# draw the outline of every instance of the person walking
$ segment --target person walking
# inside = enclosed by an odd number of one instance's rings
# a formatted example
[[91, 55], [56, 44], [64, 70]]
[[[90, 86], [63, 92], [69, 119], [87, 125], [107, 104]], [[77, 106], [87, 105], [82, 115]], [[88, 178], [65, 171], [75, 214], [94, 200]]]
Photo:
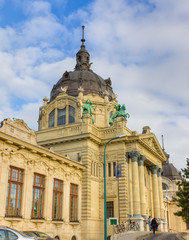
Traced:
[[152, 220], [150, 215], [148, 219], [149, 231], [153, 230], [152, 229], [151, 224], [151, 220]]
[[151, 222], [151, 225], [153, 232], [154, 235], [157, 227], [157, 225], [158, 225], [156, 220], [155, 217], [154, 217]]

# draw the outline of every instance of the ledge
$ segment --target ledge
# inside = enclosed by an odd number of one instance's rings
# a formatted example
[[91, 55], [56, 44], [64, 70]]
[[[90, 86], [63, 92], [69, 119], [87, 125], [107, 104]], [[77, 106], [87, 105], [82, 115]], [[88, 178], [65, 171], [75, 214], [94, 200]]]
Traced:
[[74, 225], [78, 225], [79, 224], [79, 220], [75, 221], [69, 221], [69, 224]]
[[5, 218], [5, 220], [10, 221], [22, 221], [22, 219], [23, 221], [22, 216], [10, 216], [6, 215]]
[[64, 220], [62, 219], [52, 219], [52, 223], [55, 224], [63, 224], [64, 222]]

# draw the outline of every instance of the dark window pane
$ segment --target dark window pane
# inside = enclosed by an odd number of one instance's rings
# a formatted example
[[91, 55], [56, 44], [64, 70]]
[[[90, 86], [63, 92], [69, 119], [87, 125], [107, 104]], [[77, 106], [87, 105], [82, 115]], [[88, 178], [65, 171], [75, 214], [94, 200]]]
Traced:
[[32, 205], [32, 217], [37, 218], [42, 218], [43, 214], [43, 207], [44, 197], [44, 193], [45, 177], [43, 175], [35, 174], [34, 175], [34, 183], [33, 188]]
[[21, 203], [22, 189], [22, 180], [23, 170], [11, 166], [9, 170], [9, 176], [7, 192], [6, 207], [6, 214], [8, 215], [15, 216], [19, 216], [20, 214]]
[[53, 196], [53, 219], [62, 219], [62, 202], [63, 186], [63, 181], [56, 179], [54, 179], [54, 183]]
[[75, 121], [75, 108], [71, 106], [69, 106], [69, 123], [74, 123]]
[[111, 176], [111, 163], [108, 163], [108, 174], [110, 178]]
[[58, 109], [58, 120], [57, 124], [58, 126], [63, 125], [67, 124], [66, 123], [66, 108], [62, 109]]
[[114, 216], [114, 202], [112, 201], [108, 202], [107, 203], [107, 218], [115, 217]]
[[116, 175], [116, 162], [113, 162], [113, 171], [115, 177]]
[[168, 190], [169, 188], [167, 184], [163, 183], [162, 182], [162, 186], [163, 190]]
[[53, 110], [49, 115], [49, 127], [54, 127], [54, 122], [55, 114], [55, 110]]
[[78, 221], [78, 186], [74, 184], [71, 184], [70, 195], [70, 221]]

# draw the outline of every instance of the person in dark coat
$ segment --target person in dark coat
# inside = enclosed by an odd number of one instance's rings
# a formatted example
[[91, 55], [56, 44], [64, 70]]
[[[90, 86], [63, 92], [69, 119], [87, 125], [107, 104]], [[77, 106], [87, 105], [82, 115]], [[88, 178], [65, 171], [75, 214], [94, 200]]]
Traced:
[[151, 226], [153, 230], [153, 234], [155, 234], [156, 229], [158, 225], [156, 220], [155, 217], [154, 217], [151, 222]]

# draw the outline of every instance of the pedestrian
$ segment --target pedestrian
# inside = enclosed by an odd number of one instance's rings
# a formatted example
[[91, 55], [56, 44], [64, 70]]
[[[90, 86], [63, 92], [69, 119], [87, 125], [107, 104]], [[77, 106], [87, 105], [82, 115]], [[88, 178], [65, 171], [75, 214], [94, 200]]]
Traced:
[[151, 217], [150, 215], [148, 219], [149, 231], [153, 230], [152, 229], [151, 224]]
[[154, 235], [158, 224], [157, 223], [155, 217], [154, 217], [151, 222], [151, 225], [153, 232]]

